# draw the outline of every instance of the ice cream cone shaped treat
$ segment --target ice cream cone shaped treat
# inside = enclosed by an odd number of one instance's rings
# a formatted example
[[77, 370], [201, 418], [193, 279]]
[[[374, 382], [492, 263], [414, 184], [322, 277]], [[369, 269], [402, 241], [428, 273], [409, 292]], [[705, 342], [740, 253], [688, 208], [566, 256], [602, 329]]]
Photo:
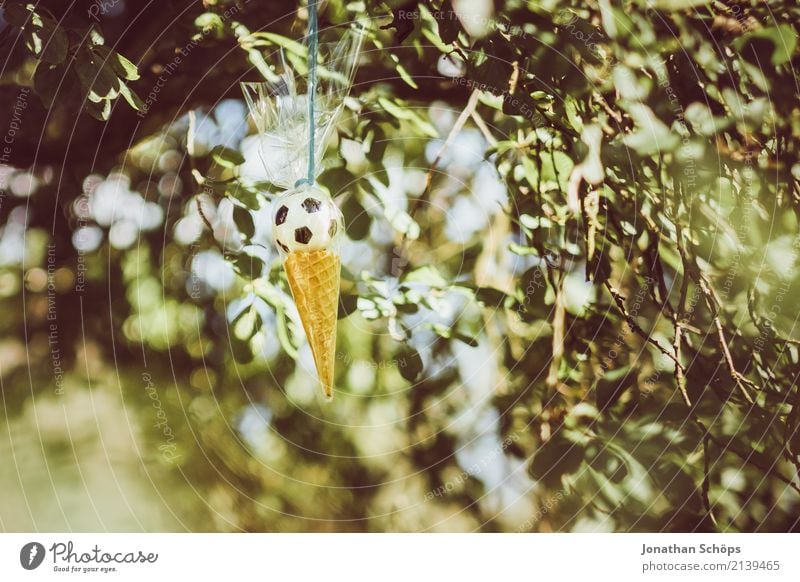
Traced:
[[266, 181], [286, 192], [274, 199], [272, 219], [273, 240], [281, 255], [289, 285], [312, 352], [321, 385], [326, 396], [332, 397], [334, 389], [334, 365], [336, 357], [336, 334], [340, 272], [340, 260], [335, 241], [343, 226], [341, 213], [327, 193], [315, 185], [321, 169], [326, 146], [335, 132], [336, 124], [344, 108], [344, 101], [351, 86], [363, 35], [360, 27], [355, 26], [332, 45], [317, 44], [316, 1], [309, 5], [309, 50], [307, 79], [296, 75], [283, 56], [270, 81], [241, 83], [245, 99], [258, 133], [258, 154], [262, 162]]
[[335, 246], [336, 238], [342, 228], [342, 215], [328, 194], [315, 187], [304, 186], [298, 190], [277, 198], [273, 207], [273, 237], [284, 258], [284, 267], [292, 294], [311, 349], [319, 379], [326, 397], [331, 398], [333, 394], [334, 365], [336, 358], [336, 334], [340, 276], [340, 259]]

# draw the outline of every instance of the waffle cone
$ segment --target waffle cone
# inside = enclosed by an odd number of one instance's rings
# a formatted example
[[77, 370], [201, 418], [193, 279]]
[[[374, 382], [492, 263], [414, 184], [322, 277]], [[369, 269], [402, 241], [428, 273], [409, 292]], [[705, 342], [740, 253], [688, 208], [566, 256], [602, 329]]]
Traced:
[[332, 398], [336, 342], [336, 333], [340, 276], [340, 260], [337, 254], [330, 250], [323, 249], [307, 252], [290, 252], [284, 264], [291, 291], [295, 302], [312, 352], [319, 378], [326, 396]]

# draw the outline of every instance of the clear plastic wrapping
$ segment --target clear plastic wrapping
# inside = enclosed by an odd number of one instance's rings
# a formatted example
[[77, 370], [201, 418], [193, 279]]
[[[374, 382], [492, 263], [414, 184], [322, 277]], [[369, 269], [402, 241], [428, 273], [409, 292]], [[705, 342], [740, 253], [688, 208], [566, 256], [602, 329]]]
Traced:
[[[292, 190], [298, 182], [308, 177], [310, 132], [307, 81], [293, 70], [281, 53], [281, 70], [273, 82], [267, 81], [241, 84], [250, 113], [258, 131], [262, 138], [259, 152], [270, 182], [285, 190]], [[348, 31], [337, 44], [320, 44], [318, 57], [314, 125], [314, 156], [315, 160], [314, 179], [320, 172], [326, 143], [341, 113], [345, 99], [351, 87], [362, 36], [360, 30], [354, 29]]]
[[[315, 83], [309, 82], [295, 72], [281, 55], [282, 69], [273, 82], [242, 83], [243, 92], [260, 137], [259, 153], [269, 181], [285, 192], [274, 199], [271, 218], [274, 243], [281, 253], [284, 268], [315, 362], [325, 397], [332, 397], [333, 387], [340, 274], [340, 260], [337, 242], [343, 229], [342, 214], [328, 193], [314, 184], [323, 166], [321, 162], [330, 133], [334, 130], [352, 81], [361, 40], [360, 30], [347, 32], [337, 45], [319, 45]], [[313, 124], [308, 91], [309, 86], [314, 89]]]

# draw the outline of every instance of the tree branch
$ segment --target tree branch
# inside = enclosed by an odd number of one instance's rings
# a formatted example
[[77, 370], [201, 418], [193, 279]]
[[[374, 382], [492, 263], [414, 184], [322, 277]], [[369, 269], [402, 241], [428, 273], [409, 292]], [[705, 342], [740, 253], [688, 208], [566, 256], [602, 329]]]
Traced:
[[633, 331], [649, 343], [656, 347], [661, 353], [669, 358], [679, 367], [685, 372], [685, 370], [674, 354], [670, 352], [654, 339], [638, 325], [633, 317], [627, 310], [624, 304], [625, 299], [618, 291], [614, 289], [608, 281], [604, 281], [604, 285], [611, 295], [617, 307], [622, 314]]
[[[412, 218], [429, 196], [432, 188], [432, 184], [433, 176], [445, 153], [455, 138], [460, 132], [477, 105], [480, 94], [480, 90], [476, 89], [472, 91], [466, 105], [459, 115], [426, 174], [425, 179], [425, 186], [423, 191], [412, 207], [409, 213]], [[404, 242], [406, 237], [404, 234]]]
[[727, 342], [723, 326], [717, 310], [717, 306], [707, 283], [702, 275], [698, 275], [697, 281], [704, 297], [705, 302], [712, 315], [713, 322], [716, 328], [720, 346], [731, 377], [734, 381], [745, 399], [750, 405], [754, 404], [754, 400], [747, 390], [745, 384], [757, 390], [759, 389], [753, 382], [746, 378], [736, 370]]

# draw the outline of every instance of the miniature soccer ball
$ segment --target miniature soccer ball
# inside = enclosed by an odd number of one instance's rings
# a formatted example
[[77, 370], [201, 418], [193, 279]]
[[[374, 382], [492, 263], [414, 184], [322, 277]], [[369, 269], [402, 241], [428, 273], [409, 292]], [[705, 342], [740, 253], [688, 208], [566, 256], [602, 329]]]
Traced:
[[298, 191], [278, 197], [273, 206], [273, 238], [276, 246], [284, 253], [299, 251], [311, 251], [331, 248], [335, 238], [342, 229], [342, 214], [328, 194], [314, 187], [305, 187]]

